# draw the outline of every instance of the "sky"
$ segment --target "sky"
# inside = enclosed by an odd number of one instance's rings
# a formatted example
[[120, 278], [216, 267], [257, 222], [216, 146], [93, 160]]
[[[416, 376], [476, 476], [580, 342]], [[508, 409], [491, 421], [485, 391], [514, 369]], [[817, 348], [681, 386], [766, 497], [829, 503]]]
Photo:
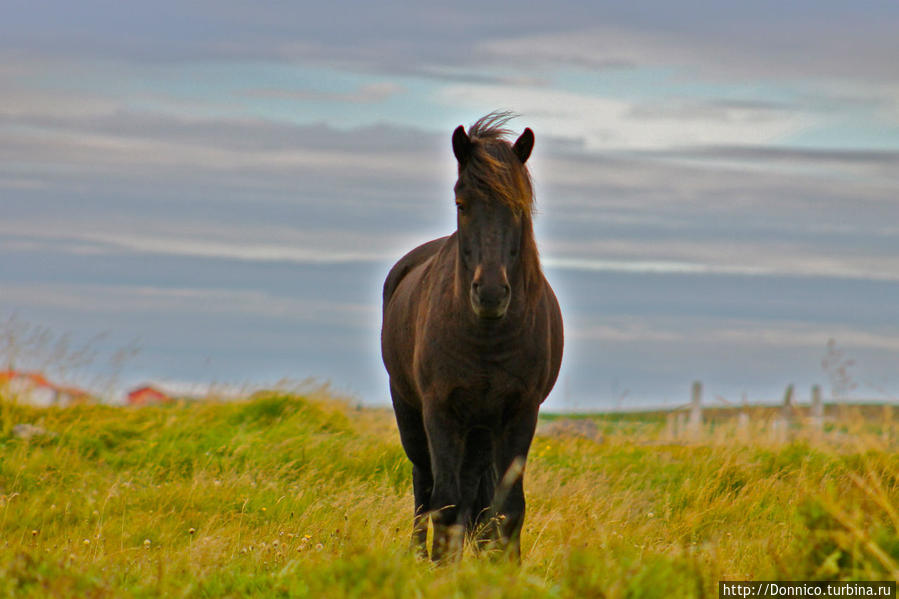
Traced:
[[181, 388], [195, 384], [252, 385], [315, 378], [367, 405], [389, 402], [379, 351], [380, 287], [392, 263], [414, 246], [454, 230], [452, 131], [495, 109], [515, 111], [515, 132], [531, 127], [537, 137], [531, 167], [538, 209], [536, 227], [545, 273], [559, 296], [567, 328], [564, 367], [548, 408], [571, 410], [683, 405], [693, 380], [704, 381], [708, 402], [773, 401], [792, 383], [803, 400], [816, 383], [828, 394], [883, 399], [899, 396], [899, 38], [899, 3], [885, 2], [620, 3], [297, 3], [32, 1], [6, 0], [0, 7], [0, 318], [6, 330], [46, 329], [96, 358], [69, 368], [19, 352], [15, 364], [57, 369], [57, 376], [86, 384], [108, 374], [120, 389], [152, 380]]

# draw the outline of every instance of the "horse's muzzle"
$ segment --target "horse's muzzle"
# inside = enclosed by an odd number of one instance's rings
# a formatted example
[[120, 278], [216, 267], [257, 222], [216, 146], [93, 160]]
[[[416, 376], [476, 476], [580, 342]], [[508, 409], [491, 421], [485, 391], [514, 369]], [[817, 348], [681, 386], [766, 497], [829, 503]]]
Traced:
[[483, 284], [476, 281], [471, 284], [470, 300], [472, 307], [478, 318], [492, 320], [503, 318], [509, 306], [511, 298], [511, 291], [510, 287], [507, 283]]

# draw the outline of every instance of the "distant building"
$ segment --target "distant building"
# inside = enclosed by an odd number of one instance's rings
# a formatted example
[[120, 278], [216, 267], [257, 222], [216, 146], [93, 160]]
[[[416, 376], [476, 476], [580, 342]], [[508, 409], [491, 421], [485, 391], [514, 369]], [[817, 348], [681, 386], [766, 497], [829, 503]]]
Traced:
[[127, 395], [127, 403], [130, 405], [140, 406], [171, 402], [172, 398], [165, 393], [149, 385], [146, 385], [130, 391]]
[[90, 398], [90, 394], [79, 388], [57, 385], [49, 381], [42, 373], [11, 370], [0, 371], [0, 393], [9, 395], [17, 401], [37, 406], [48, 406], [55, 405], [64, 407], [72, 404], [86, 401]]

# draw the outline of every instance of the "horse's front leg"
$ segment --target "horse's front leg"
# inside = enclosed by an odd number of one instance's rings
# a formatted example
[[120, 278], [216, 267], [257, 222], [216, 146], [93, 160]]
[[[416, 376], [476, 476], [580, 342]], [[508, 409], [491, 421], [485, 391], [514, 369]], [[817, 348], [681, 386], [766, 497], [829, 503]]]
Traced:
[[433, 484], [430, 465], [424, 466], [413, 464], [413, 484], [415, 507], [413, 522], [412, 547], [421, 558], [427, 559], [428, 555], [426, 546], [428, 526], [428, 515]]
[[464, 511], [471, 508], [466, 503], [462, 485], [462, 469], [465, 446], [465, 432], [456, 420], [440, 409], [426, 409], [424, 416], [425, 429], [427, 433], [433, 479], [433, 487], [430, 500], [431, 515], [434, 526], [434, 531], [431, 557], [432, 561], [441, 561], [448, 557], [453, 558], [460, 556], [464, 537], [464, 525], [469, 515]]
[[525, 500], [523, 486], [524, 470], [527, 456], [536, 427], [539, 404], [535, 402], [533, 406], [524, 406], [513, 415], [504, 425], [503, 443], [497, 454], [496, 468], [501, 477], [494, 498], [494, 510], [497, 520], [499, 548], [513, 560], [520, 562], [520, 536], [525, 514]]

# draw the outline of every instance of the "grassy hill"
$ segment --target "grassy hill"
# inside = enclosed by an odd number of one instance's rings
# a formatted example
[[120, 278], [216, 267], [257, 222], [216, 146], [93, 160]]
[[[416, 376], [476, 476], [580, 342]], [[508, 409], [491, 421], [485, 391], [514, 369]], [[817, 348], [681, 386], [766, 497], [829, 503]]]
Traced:
[[[442, 568], [418, 560], [407, 550], [412, 508], [411, 475], [389, 411], [354, 408], [334, 399], [268, 393], [238, 403], [192, 402], [138, 409], [95, 405], [43, 410], [0, 400], [0, 596], [167, 597], [271, 596], [296, 597], [716, 597], [718, 579], [895, 579], [899, 574], [899, 461], [896, 442], [866, 423], [816, 436], [797, 435], [789, 443], [775, 443], [758, 427], [740, 437], [723, 422], [698, 441], [674, 443], [665, 439], [663, 418], [598, 418], [599, 440], [563, 435], [537, 436], [525, 476], [528, 501], [521, 567], [472, 555]], [[23, 434], [19, 423], [36, 427]]]

